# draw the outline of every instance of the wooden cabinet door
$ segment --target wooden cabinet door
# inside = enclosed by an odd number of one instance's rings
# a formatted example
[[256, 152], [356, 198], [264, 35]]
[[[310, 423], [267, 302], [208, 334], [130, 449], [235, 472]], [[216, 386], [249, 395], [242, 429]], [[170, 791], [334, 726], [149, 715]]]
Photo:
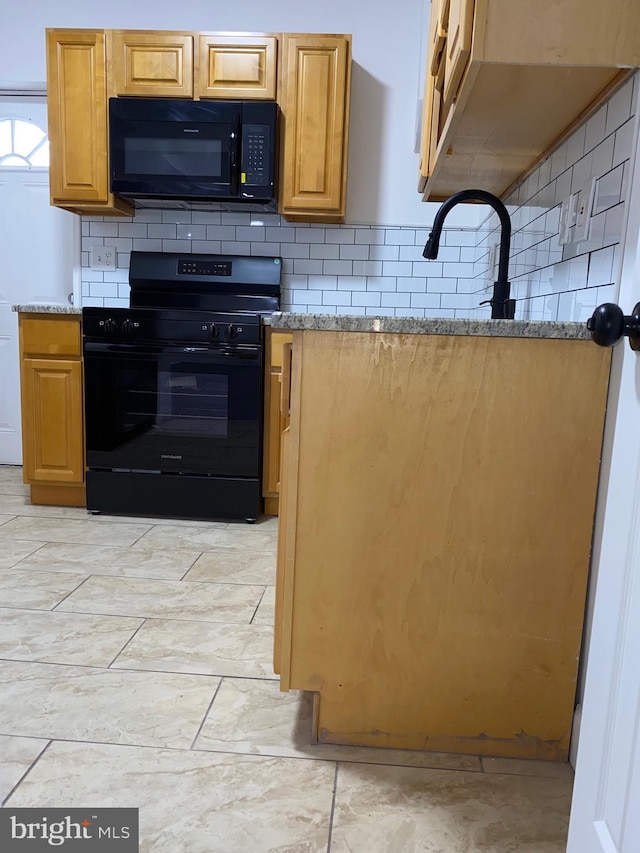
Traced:
[[283, 92], [281, 102], [284, 124], [281, 166], [280, 212], [290, 219], [295, 219], [297, 214], [303, 214], [306, 221], [342, 222], [345, 215], [349, 100], [350, 96], [350, 37], [286, 34], [284, 38], [281, 83]]
[[418, 191], [423, 192], [430, 171], [429, 164], [430, 158], [432, 123], [435, 89], [435, 78], [438, 73], [442, 59], [442, 49], [444, 45], [444, 31], [440, 26], [440, 3], [436, 0], [432, 0], [428, 40], [428, 51], [424, 89], [420, 155]]
[[193, 36], [185, 33], [173, 32], [159, 32], [121, 31], [115, 30], [112, 34], [113, 65], [115, 80], [115, 94], [151, 97], [174, 97], [191, 98], [193, 94]]
[[457, 95], [458, 89], [471, 52], [472, 35], [475, 6], [475, 0], [450, 0], [445, 51], [445, 68], [444, 97], [445, 103], [450, 104]]
[[203, 34], [199, 36], [195, 82], [196, 97], [237, 99], [241, 98], [274, 100], [276, 95], [276, 74], [277, 40], [275, 36], [223, 36], [212, 34]]
[[108, 203], [107, 104], [105, 35], [103, 31], [63, 30], [47, 30], [47, 66], [48, 114], [50, 149], [50, 181], [51, 203], [79, 202]]
[[24, 358], [22, 364], [23, 443], [25, 476], [27, 481], [68, 483], [82, 484], [84, 470], [82, 380], [82, 363], [78, 360], [67, 360]]

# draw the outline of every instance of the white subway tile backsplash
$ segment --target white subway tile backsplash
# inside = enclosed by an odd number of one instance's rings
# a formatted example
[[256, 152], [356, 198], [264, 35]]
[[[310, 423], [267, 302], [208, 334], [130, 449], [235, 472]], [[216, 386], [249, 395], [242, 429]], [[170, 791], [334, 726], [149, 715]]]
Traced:
[[593, 252], [589, 255], [587, 287], [597, 287], [612, 284], [613, 278], [614, 246], [609, 247]]
[[223, 241], [221, 243], [221, 250], [222, 254], [250, 255], [250, 244], [236, 241]]
[[616, 130], [628, 120], [631, 115], [632, 109], [633, 81], [631, 78], [619, 89], [612, 96], [608, 102], [608, 110], [606, 126], [606, 133], [609, 134]]
[[[194, 240], [202, 240], [206, 239], [206, 226], [199, 224], [178, 223], [176, 226], [176, 235], [177, 239]], [[150, 229], [153, 226], [149, 226]]]
[[620, 127], [615, 133], [614, 152], [612, 165], [615, 166], [631, 157], [635, 122], [632, 117]]
[[337, 276], [317, 275], [308, 275], [308, 289], [321, 290], [331, 289], [336, 290], [338, 286], [338, 280]]
[[431, 293], [456, 293], [457, 279], [453, 278], [440, 278], [430, 277], [426, 279], [427, 291]]
[[164, 223], [192, 223], [192, 215], [191, 211], [179, 210], [162, 210], [161, 215], [161, 221]]
[[596, 183], [592, 214], [595, 215], [616, 205], [621, 201], [622, 186], [622, 182], [624, 170], [624, 164], [621, 164], [614, 169], [602, 175]]
[[413, 272], [413, 267], [411, 262], [405, 261], [384, 261], [382, 265], [382, 276], [411, 276]]
[[385, 230], [380, 228], [355, 228], [355, 244], [361, 244], [372, 245], [383, 244], [385, 241]]
[[207, 240], [226, 241], [234, 241], [236, 237], [236, 230], [235, 226], [229, 225], [208, 225], [206, 228], [206, 236]]
[[321, 260], [299, 259], [294, 259], [294, 273], [299, 274], [308, 274], [321, 275], [324, 271], [323, 266], [324, 262]]
[[396, 278], [388, 276], [383, 277], [383, 276], [378, 277], [374, 276], [367, 276], [367, 290], [384, 291], [396, 291]]
[[118, 222], [91, 222], [89, 225], [89, 232], [90, 236], [103, 237], [118, 237]]
[[310, 251], [313, 245], [308, 243], [281, 243], [281, 253], [283, 257], [295, 259], [308, 259], [310, 256]]
[[355, 242], [355, 232], [354, 228], [344, 227], [343, 228], [335, 229], [326, 228], [325, 242], [329, 244], [336, 243], [340, 244], [344, 243], [346, 244]]
[[400, 249], [399, 245], [373, 245], [369, 247], [369, 256], [370, 260], [391, 261], [397, 261], [399, 258], [399, 253]]
[[616, 137], [612, 134], [595, 147], [592, 153], [591, 170], [591, 178], [597, 178], [611, 169], [613, 160], [614, 145]]
[[[159, 238], [176, 239], [177, 235], [177, 225], [174, 223], [168, 223], [164, 224], [149, 224], [147, 227], [147, 235], [151, 238]], [[203, 239], [206, 237], [206, 228], [205, 233]]]
[[605, 214], [605, 220], [604, 239], [605, 243], [619, 243], [621, 239], [624, 219], [624, 202], [610, 209]]
[[371, 308], [367, 307], [365, 310], [366, 315], [369, 316], [390, 317], [395, 316], [395, 309], [391, 308]]
[[328, 243], [328, 248], [339, 248], [339, 258], [342, 260], [369, 260], [369, 247], [365, 245], [340, 244], [338, 247]]
[[605, 130], [607, 122], [607, 105], [605, 102], [589, 119], [586, 123], [585, 130], [585, 151], [588, 152], [597, 146], [605, 136]]
[[[340, 258], [340, 253], [342, 248], [348, 248], [337, 244], [330, 244], [332, 245], [318, 243], [320, 244], [311, 244], [309, 247], [309, 257], [313, 259], [332, 259], [336, 260]], [[368, 254], [368, 247], [364, 246], [362, 247]], [[287, 250], [288, 246], [284, 248]], [[298, 244], [301, 246], [304, 244]]]
[[367, 291], [365, 292], [356, 292], [352, 293], [352, 305], [369, 307], [374, 306], [380, 306], [381, 302], [381, 292], [373, 292]]
[[374, 260], [368, 261], [353, 261], [353, 275], [374, 276], [378, 276], [382, 274], [382, 261]]
[[346, 260], [324, 260], [322, 263], [322, 273], [329, 275], [351, 275], [353, 272], [353, 262]]
[[415, 229], [397, 229], [392, 228], [386, 229], [385, 238], [385, 244], [398, 246], [403, 245], [415, 245]]
[[392, 293], [387, 292], [383, 292], [381, 296], [381, 305], [385, 307], [402, 307], [406, 308], [410, 306], [410, 301], [411, 293], [400, 293], [396, 292]]
[[192, 243], [192, 252], [198, 254], [206, 254], [208, 253], [221, 254], [221, 241], [193, 240]]
[[162, 252], [177, 253], [183, 252], [186, 253], [191, 253], [191, 244], [189, 240], [169, 239], [162, 239]]
[[327, 290], [322, 292], [322, 304], [327, 305], [342, 306], [351, 305], [351, 291]]
[[148, 226], [146, 223], [128, 222], [124, 222], [117, 225], [119, 237], [138, 238], [144, 238], [148, 236]]
[[426, 277], [411, 276], [413, 277], [399, 277], [396, 279], [398, 292], [413, 292], [424, 293], [426, 290], [427, 281]]
[[567, 168], [571, 166], [584, 156], [585, 150], [586, 127], [583, 125], [574, 132], [564, 144], [567, 152], [566, 163]]
[[315, 227], [314, 228], [297, 225], [295, 228], [296, 234], [295, 236], [296, 242], [309, 243], [321, 243], [330, 242], [325, 240], [326, 229]]
[[367, 281], [366, 276], [337, 276], [337, 288], [340, 290], [345, 290], [362, 291], [366, 290]]
[[265, 228], [260, 226], [248, 226], [236, 226], [236, 241], [245, 241], [252, 242], [265, 241], [266, 237]]

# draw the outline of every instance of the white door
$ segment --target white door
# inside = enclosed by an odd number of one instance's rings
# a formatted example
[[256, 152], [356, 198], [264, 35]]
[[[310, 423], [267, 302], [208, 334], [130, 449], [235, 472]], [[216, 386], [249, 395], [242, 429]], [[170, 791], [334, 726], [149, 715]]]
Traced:
[[[626, 339], [615, 347], [607, 420], [601, 489], [596, 524], [593, 558], [597, 573], [594, 616], [588, 653], [585, 689], [567, 853], [637, 853], [640, 849], [640, 353], [633, 353]], [[619, 304], [628, 315], [640, 297], [640, 153], [636, 153], [634, 174], [635, 191], [630, 194], [631, 202], [623, 263]]]
[[0, 102], [0, 377], [0, 464], [20, 464], [22, 460], [17, 313], [11, 311], [11, 304], [48, 303], [69, 305], [68, 294], [73, 291], [74, 267], [80, 261], [77, 243], [78, 217], [49, 206], [47, 120], [45, 103], [30, 103], [7, 99]]

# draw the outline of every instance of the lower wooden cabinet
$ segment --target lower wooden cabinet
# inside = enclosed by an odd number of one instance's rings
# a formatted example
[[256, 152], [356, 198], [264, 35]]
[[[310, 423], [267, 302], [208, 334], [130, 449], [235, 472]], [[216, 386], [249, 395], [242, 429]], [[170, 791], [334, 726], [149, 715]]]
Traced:
[[265, 331], [265, 381], [264, 404], [263, 455], [263, 486], [264, 510], [266, 515], [278, 515], [279, 507], [281, 460], [281, 439], [285, 424], [285, 416], [281, 405], [283, 369], [286, 345], [291, 343], [292, 337], [291, 333], [273, 331], [268, 326]]
[[558, 760], [567, 759], [573, 714], [611, 353], [586, 341], [344, 332], [294, 331], [289, 429], [285, 432], [277, 565], [274, 663], [282, 688], [315, 692], [317, 737], [319, 742]]
[[20, 335], [22, 422], [23, 444], [23, 480], [30, 485], [32, 503], [85, 506], [84, 463], [83, 367], [81, 357], [81, 316], [21, 314], [19, 319]]

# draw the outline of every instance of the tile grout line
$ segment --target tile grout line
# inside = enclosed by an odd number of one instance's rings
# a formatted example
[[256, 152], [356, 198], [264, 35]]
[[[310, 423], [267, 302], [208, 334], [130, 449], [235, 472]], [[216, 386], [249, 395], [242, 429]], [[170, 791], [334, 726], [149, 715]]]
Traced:
[[71, 595], [81, 588], [89, 579], [92, 575], [87, 575], [83, 580], [78, 583], [76, 587], [63, 596], [61, 600], [56, 603], [48, 612], [66, 612], [64, 611], [56, 611], [56, 608], [61, 604]]
[[[9, 792], [7, 796], [0, 802], [0, 807], [6, 808], [9, 800], [17, 790], [18, 788], [31, 772], [42, 757], [49, 748], [53, 741], [53, 739], [48, 739], [42, 750], [38, 754], [34, 760], [29, 766]], [[17, 737], [15, 736], [10, 736], [11, 737]]]
[[111, 669], [113, 665], [116, 661], [118, 657], [122, 654], [127, 647], [134, 639], [146, 622], [146, 618], [142, 618], [140, 623], [133, 633], [113, 658], [109, 664], [107, 665], [106, 669]]
[[336, 800], [337, 794], [339, 762], [337, 760], [335, 769], [331, 808], [329, 819], [329, 829], [327, 845], [327, 853], [330, 853], [331, 847]]
[[[200, 735], [206, 721], [223, 682], [224, 676], [220, 678], [220, 679], [210, 703], [209, 704], [189, 749], [190, 753], [198, 750], [194, 750], [195, 745]], [[204, 749], [199, 751], [205, 751]]]

